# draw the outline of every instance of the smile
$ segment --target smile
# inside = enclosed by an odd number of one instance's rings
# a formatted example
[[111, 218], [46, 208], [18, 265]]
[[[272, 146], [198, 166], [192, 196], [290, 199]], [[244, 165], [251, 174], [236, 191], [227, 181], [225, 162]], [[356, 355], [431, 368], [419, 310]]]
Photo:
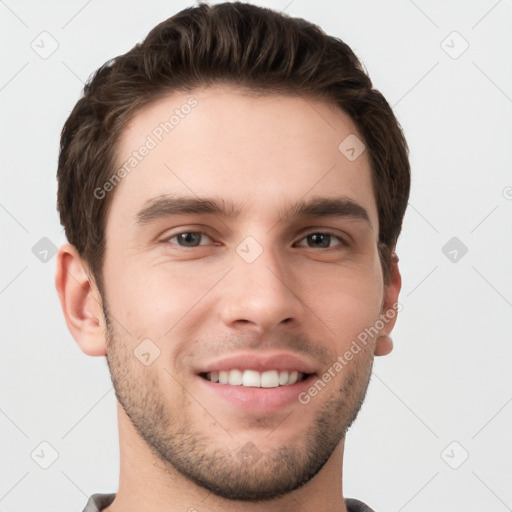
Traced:
[[201, 377], [213, 383], [226, 384], [233, 386], [237, 386], [261, 388], [275, 388], [281, 386], [288, 386], [304, 380], [309, 375], [295, 370], [290, 371], [286, 370], [269, 370], [261, 372], [250, 369], [243, 370], [237, 369], [228, 370], [214, 371], [200, 374]]

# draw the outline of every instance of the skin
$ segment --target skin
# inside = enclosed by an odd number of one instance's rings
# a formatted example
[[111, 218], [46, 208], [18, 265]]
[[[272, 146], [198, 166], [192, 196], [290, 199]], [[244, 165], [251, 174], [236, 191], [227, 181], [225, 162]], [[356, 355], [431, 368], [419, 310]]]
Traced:
[[[207, 391], [195, 371], [208, 360], [237, 353], [292, 352], [312, 365], [320, 378], [363, 332], [396, 304], [401, 285], [397, 259], [393, 258], [390, 283], [385, 287], [377, 249], [379, 223], [367, 152], [350, 162], [337, 148], [348, 135], [358, 133], [348, 114], [325, 102], [298, 96], [251, 97], [234, 88], [217, 86], [162, 98], [139, 113], [123, 132], [117, 154], [121, 165], [155, 128], [192, 95], [199, 103], [115, 188], [106, 229], [106, 251], [103, 269], [105, 296], [101, 297], [86, 265], [72, 245], [65, 244], [58, 253], [56, 284], [68, 328], [84, 353], [94, 356], [106, 356], [117, 396], [121, 464], [119, 490], [108, 512], [163, 511], [282, 511], [287, 510], [346, 511], [342, 488], [342, 469], [345, 432], [357, 415], [365, 395], [375, 355], [385, 355], [393, 349], [390, 337], [396, 314], [308, 404], [294, 402], [270, 413], [243, 409]], [[136, 214], [153, 198], [165, 194], [220, 197], [236, 202], [242, 209], [238, 219], [196, 213], [164, 218], [142, 225], [136, 223]], [[341, 196], [351, 199], [366, 210], [370, 221], [341, 217], [283, 219], [278, 212], [296, 200]], [[249, 264], [235, 250], [247, 236], [253, 237], [263, 252]], [[147, 338], [161, 353], [148, 367], [133, 352]], [[196, 246], [186, 246], [175, 235], [196, 232]], [[306, 235], [328, 232], [333, 235], [324, 246]], [[249, 447], [257, 461], [237, 456]]]

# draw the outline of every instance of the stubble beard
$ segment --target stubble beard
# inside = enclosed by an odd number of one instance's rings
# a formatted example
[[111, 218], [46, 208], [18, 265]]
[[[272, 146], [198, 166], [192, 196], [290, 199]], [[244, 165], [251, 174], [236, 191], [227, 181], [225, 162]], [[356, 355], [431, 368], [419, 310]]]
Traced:
[[[137, 361], [128, 342], [119, 337], [104, 305], [108, 345], [107, 362], [117, 399], [136, 430], [151, 451], [163, 464], [171, 478], [175, 478], [177, 473], [197, 485], [224, 499], [246, 502], [257, 502], [273, 500], [300, 488], [312, 479], [327, 462], [357, 416], [366, 395], [373, 364], [373, 357], [368, 358], [364, 365], [345, 367], [346, 375], [336, 394], [331, 393], [317, 413], [302, 439], [290, 439], [288, 443], [270, 449], [249, 443], [240, 450], [217, 444], [207, 433], [187, 418], [185, 404], [195, 404], [194, 400], [182, 389], [182, 400], [173, 411], [163, 398], [164, 394], [159, 383], [157, 374]], [[162, 377], [169, 379], [171, 385], [180, 386], [167, 370]], [[300, 405], [299, 418], [307, 418], [307, 405]], [[217, 415], [222, 421], [222, 411], [207, 411], [214, 419]], [[322, 399], [322, 394], [330, 391], [323, 390], [316, 399]], [[234, 438], [231, 447], [237, 443]]]

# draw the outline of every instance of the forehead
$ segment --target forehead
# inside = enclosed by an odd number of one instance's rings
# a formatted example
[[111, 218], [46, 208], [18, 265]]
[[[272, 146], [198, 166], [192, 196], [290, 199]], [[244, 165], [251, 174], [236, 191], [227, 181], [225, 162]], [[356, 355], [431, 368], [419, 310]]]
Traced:
[[347, 144], [357, 152], [363, 147], [360, 136], [350, 116], [336, 106], [320, 100], [302, 96], [271, 95], [260, 97], [251, 96], [238, 89], [223, 85], [189, 92], [174, 93], [157, 101], [139, 112], [124, 129], [117, 146], [116, 171], [124, 169], [116, 183], [110, 211], [134, 220], [137, 212], [150, 200], [165, 194], [195, 197], [222, 196], [234, 203], [247, 205], [246, 215], [270, 219], [283, 210], [282, 203], [291, 203], [300, 198], [345, 196], [361, 203], [368, 212], [373, 225], [378, 226], [376, 206], [371, 181], [369, 158], [365, 150], [356, 158], [347, 158]]

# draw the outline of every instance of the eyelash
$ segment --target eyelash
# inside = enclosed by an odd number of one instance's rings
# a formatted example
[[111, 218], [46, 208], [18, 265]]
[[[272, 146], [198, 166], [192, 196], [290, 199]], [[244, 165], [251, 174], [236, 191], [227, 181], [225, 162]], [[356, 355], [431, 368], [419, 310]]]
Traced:
[[[335, 234], [328, 231], [313, 231], [304, 234], [298, 241], [299, 242], [303, 240], [312, 235], [318, 234], [331, 236], [341, 242], [333, 247], [321, 248], [319, 249], [333, 249], [340, 246], [346, 247], [349, 245], [347, 241], [339, 236]], [[174, 234], [163, 241], [167, 242], [181, 235], [186, 234], [196, 234], [205, 236], [211, 238], [205, 232], [199, 231], [185, 231]], [[205, 245], [200, 245], [193, 247], [184, 247], [177, 244], [171, 242], [172, 245], [176, 245], [178, 248], [183, 250], [194, 249]]]

